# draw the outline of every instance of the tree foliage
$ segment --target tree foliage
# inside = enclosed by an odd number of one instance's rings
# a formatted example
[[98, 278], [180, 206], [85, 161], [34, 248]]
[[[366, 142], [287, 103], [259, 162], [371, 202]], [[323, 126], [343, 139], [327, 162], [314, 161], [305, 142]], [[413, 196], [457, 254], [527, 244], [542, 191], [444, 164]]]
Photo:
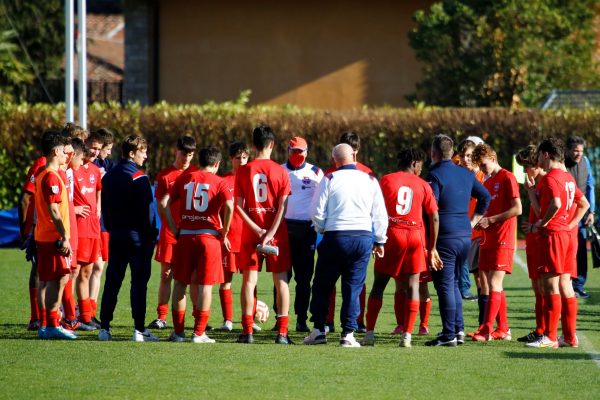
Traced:
[[409, 34], [410, 44], [416, 52], [417, 58], [424, 64], [423, 79], [417, 86], [417, 92], [410, 98], [428, 104], [446, 106], [513, 106], [518, 105], [537, 106], [552, 88], [569, 89], [597, 88], [600, 82], [599, 64], [594, 58], [596, 43], [594, 24], [600, 2], [595, 0], [444, 0], [434, 3], [428, 11], [418, 11], [414, 16], [417, 26]]

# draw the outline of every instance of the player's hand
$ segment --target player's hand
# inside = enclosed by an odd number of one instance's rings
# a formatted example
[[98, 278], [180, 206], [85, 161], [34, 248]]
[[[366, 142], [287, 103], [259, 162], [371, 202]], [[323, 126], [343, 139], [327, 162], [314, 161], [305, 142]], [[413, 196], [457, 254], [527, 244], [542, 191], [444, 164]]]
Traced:
[[79, 215], [84, 217], [88, 217], [90, 214], [90, 207], [86, 205], [81, 205], [83, 206], [75, 206], [74, 209], [76, 215]]
[[586, 218], [584, 223], [586, 226], [590, 226], [594, 224], [594, 214], [590, 212]]
[[273, 239], [274, 235], [275, 234], [269, 231], [270, 232], [265, 233], [263, 237], [262, 238], [261, 243], [263, 246], [269, 244]]
[[521, 223], [521, 227], [524, 232], [525, 233], [527, 234], [532, 232], [532, 224], [527, 221], [522, 221]]
[[429, 259], [430, 269], [434, 271], [438, 271], [442, 269], [443, 269], [443, 263], [436, 248], [434, 248], [429, 251]]
[[63, 240], [61, 245], [58, 249], [59, 253], [60, 253], [66, 257], [67, 257], [71, 254], [72, 250], [70, 243], [68, 239], [64, 239], [66, 240]]
[[267, 230], [265, 229], [260, 228], [257, 230], [255, 230], [255, 234], [260, 238], [261, 238], [266, 234]]
[[222, 243], [224, 248], [227, 252], [230, 252], [231, 250], [231, 244], [227, 236], [224, 236], [223, 239]]
[[485, 217], [481, 218], [475, 227], [475, 229], [480, 230], [484, 230], [488, 228], [491, 224], [489, 219], [488, 217]]
[[534, 178], [528, 174], [526, 174], [524, 185], [527, 190], [535, 189], [536, 181], [535, 183], [535, 178]]
[[385, 253], [383, 245], [379, 245], [377, 244], [373, 246], [372, 253], [374, 258], [383, 258]]

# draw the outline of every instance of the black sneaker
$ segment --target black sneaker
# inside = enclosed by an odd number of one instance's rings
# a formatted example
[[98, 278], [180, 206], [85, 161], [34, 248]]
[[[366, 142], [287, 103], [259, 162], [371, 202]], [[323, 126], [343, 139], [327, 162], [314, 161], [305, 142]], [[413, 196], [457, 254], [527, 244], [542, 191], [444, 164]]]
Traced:
[[155, 320], [151, 322], [148, 326], [148, 328], [153, 329], [165, 329], [167, 326], [166, 320], [156, 319]]
[[242, 334], [238, 336], [237, 343], [251, 344], [254, 343], [254, 339], [252, 334]]
[[310, 332], [311, 330], [306, 323], [306, 321], [297, 321], [296, 326], [296, 332]]
[[93, 326], [88, 323], [85, 323], [81, 321], [79, 321], [79, 324], [76, 329], [80, 331], [93, 331], [97, 329], [97, 328]]
[[366, 327], [364, 323], [359, 323], [356, 332], [359, 333], [366, 333], [367, 331]]
[[576, 297], [584, 299], [588, 299], [590, 297], [589, 293], [585, 292], [585, 290], [581, 289], [574, 289], [574, 290]]
[[465, 334], [463, 331], [459, 331], [456, 335], [457, 346], [458, 345], [463, 345], [465, 341]]
[[517, 341], [525, 343], [532, 343], [541, 339], [543, 335], [540, 335], [538, 334], [534, 331], [531, 332], [524, 336], [517, 338]]
[[286, 335], [278, 334], [278, 335], [275, 340], [276, 345], [277, 344], [288, 345], [292, 345], [293, 343], [291, 339]]
[[478, 300], [478, 296], [471, 293], [465, 293], [467, 294], [463, 294], [462, 297], [463, 300], [472, 301], [476, 301]]
[[436, 347], [440, 346], [451, 347], [456, 347], [458, 343], [456, 338], [452, 339], [453, 340], [448, 340], [442, 337], [438, 337], [438, 338], [425, 342], [425, 346], [429, 346]]
[[92, 322], [93, 322], [99, 326], [101, 325], [100, 319], [99, 321], [95, 316], [93, 318], [92, 316], [92, 320], [91, 318]]
[[100, 323], [95, 321], [95, 318], [92, 318], [89, 323], [86, 324], [93, 327], [96, 329], [100, 329]]
[[335, 324], [332, 322], [328, 322], [325, 327], [326, 329], [325, 328], [326, 333], [334, 333], [335, 331]]

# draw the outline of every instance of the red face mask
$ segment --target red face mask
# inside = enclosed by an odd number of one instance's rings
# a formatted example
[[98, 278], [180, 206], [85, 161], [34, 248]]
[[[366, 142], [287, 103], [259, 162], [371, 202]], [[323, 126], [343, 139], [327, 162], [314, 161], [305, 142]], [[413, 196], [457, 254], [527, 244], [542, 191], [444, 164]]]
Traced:
[[304, 154], [300, 153], [301, 154], [290, 154], [289, 157], [289, 163], [294, 167], [300, 167], [305, 161], [306, 156]]

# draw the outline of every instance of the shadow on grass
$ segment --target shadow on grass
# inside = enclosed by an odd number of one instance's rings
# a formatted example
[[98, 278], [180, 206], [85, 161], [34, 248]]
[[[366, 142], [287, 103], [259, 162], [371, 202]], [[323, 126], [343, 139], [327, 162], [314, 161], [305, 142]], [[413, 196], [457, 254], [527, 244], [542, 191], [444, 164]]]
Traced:
[[507, 358], [520, 359], [536, 359], [559, 360], [567, 360], [571, 361], [576, 360], [589, 360], [591, 359], [596, 361], [600, 360], [600, 353], [593, 353], [571, 352], [571, 350], [566, 350], [569, 352], [564, 352], [556, 350], [546, 349], [536, 350], [538, 349], [533, 349], [530, 351], [508, 351], [503, 353]]

